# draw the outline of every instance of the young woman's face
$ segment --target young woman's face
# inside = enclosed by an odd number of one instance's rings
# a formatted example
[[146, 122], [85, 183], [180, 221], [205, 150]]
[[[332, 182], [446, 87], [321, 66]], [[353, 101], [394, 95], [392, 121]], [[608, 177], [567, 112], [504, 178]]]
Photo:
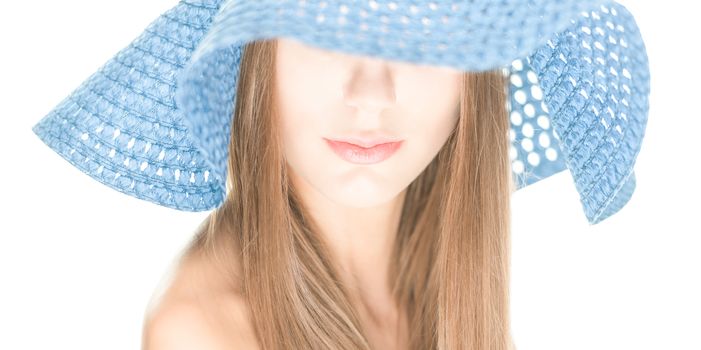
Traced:
[[[293, 181], [304, 181], [303, 186], [312, 188], [338, 204], [353, 207], [370, 207], [389, 201], [401, 192], [425, 169], [448, 139], [458, 120], [461, 71], [443, 67], [417, 65], [325, 50], [308, 45], [294, 39], [278, 38], [276, 82], [284, 152]], [[348, 149], [339, 151], [357, 159], [346, 159], [337, 153], [327, 141], [375, 135], [381, 134], [401, 142], [399, 148], [387, 158], [370, 162], [364, 153]], [[375, 151], [368, 151], [376, 157], [380, 152]]]

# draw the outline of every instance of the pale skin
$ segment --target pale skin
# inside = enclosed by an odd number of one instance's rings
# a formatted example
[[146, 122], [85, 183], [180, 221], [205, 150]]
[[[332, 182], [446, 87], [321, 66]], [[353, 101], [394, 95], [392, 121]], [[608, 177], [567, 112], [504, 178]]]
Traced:
[[[448, 139], [457, 122], [458, 115], [461, 72], [450, 68], [419, 65], [323, 50], [292, 39], [280, 38], [278, 44], [276, 75], [280, 107], [284, 151], [292, 181], [337, 260], [343, 282], [350, 292], [370, 342], [376, 349], [400, 349], [406, 347], [407, 327], [405, 316], [393, 306], [387, 276], [389, 261], [407, 186], [425, 169]], [[194, 257], [182, 260], [175, 271], [173, 280], [148, 314], [144, 330], [144, 350], [179, 349], [173, 337], [185, 337], [179, 344], [191, 344], [181, 349], [257, 349], [244, 303], [238, 296], [221, 293], [221, 277], [208, 261]], [[403, 140], [403, 144], [393, 156], [379, 163], [368, 165], [350, 163], [336, 155], [325, 143], [322, 137], [331, 138], [361, 133], [367, 131], [380, 131]], [[193, 296], [204, 293], [222, 295], [215, 305], [193, 307]], [[213, 322], [205, 322], [203, 308], [217, 311], [222, 317]], [[194, 283], [191, 278], [197, 278], [208, 282]], [[179, 331], [178, 327], [188, 327], [188, 332]], [[200, 296], [198, 300], [212, 299]]]

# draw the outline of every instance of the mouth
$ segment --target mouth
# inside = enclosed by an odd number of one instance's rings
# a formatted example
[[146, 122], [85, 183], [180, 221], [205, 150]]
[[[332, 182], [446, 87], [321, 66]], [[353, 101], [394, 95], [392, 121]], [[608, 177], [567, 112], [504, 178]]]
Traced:
[[341, 158], [347, 161], [355, 164], [366, 165], [382, 162], [390, 157], [399, 149], [404, 140], [400, 141], [381, 143], [377, 144], [371, 147], [364, 147], [351, 143], [323, 138], [326, 142], [335, 153]]

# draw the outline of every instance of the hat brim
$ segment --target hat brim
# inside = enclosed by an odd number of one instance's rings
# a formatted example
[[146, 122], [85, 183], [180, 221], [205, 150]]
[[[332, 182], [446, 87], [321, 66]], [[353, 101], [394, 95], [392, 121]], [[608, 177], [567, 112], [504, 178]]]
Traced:
[[201, 211], [215, 208], [223, 202], [225, 190], [224, 181], [211, 171], [200, 149], [195, 146], [174, 100], [177, 74], [184, 68], [196, 46], [211, 25], [211, 21], [219, 6], [182, 2], [158, 16], [136, 39], [110, 59], [32, 127], [32, 131], [48, 146], [83, 172], [102, 183], [125, 194], [167, 207], [185, 211]]
[[[515, 172], [519, 189], [569, 167], [589, 222], [595, 224], [618, 211], [628, 200], [635, 186], [633, 168], [646, 123], [649, 80], [646, 51], [634, 20], [622, 5], [611, 1], [506, 1], [497, 6], [486, 0], [434, 7], [419, 8], [414, 5], [394, 3], [395, 8], [372, 1], [358, 7], [312, 7], [309, 3], [266, 0], [251, 2], [215, 1], [183, 1], [156, 19], [137, 39], [110, 60], [35, 126], [32, 130], [47, 144], [87, 174], [121, 192], [171, 208], [190, 211], [212, 210], [224, 201], [228, 145], [242, 45], [253, 40], [287, 36], [325, 49], [415, 63], [445, 66], [465, 70], [484, 70], [507, 66], [511, 77], [521, 77], [522, 86], [511, 85], [510, 115], [546, 116], [551, 127], [534, 128], [554, 140], [548, 147], [532, 141], [539, 136], [512, 120], [512, 134], [513, 162], [523, 168]], [[543, 92], [540, 98], [530, 90], [535, 86]], [[546, 162], [550, 150], [560, 156]], [[543, 162], [531, 162], [532, 154], [538, 154]], [[527, 138], [535, 147], [522, 146]], [[624, 90], [626, 103], [618, 103]], [[589, 94], [589, 99], [578, 98], [578, 94]], [[590, 27], [590, 33], [582, 33], [582, 27]], [[612, 52], [619, 60], [611, 61]]]

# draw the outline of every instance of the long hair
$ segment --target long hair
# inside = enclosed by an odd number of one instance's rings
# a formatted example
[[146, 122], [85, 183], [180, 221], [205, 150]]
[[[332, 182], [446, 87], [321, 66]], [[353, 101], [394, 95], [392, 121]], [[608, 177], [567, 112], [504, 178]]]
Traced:
[[[390, 284], [396, 305], [406, 314], [409, 323], [410, 349], [512, 349], [509, 309], [510, 251], [510, 195], [514, 189], [509, 158], [506, 77], [502, 69], [480, 72], [463, 72], [460, 98], [459, 121], [446, 143], [422, 173], [408, 186], [390, 264]], [[247, 303], [258, 342], [263, 349], [371, 349], [348, 293], [340, 281], [338, 268], [315, 223], [289, 180], [278, 131], [275, 91], [276, 40], [259, 40], [245, 44], [238, 79], [228, 158], [227, 196], [224, 203], [210, 214], [204, 222], [192, 248], [212, 255], [226, 265], [225, 257], [236, 256], [241, 275], [231, 276], [237, 291]]]

